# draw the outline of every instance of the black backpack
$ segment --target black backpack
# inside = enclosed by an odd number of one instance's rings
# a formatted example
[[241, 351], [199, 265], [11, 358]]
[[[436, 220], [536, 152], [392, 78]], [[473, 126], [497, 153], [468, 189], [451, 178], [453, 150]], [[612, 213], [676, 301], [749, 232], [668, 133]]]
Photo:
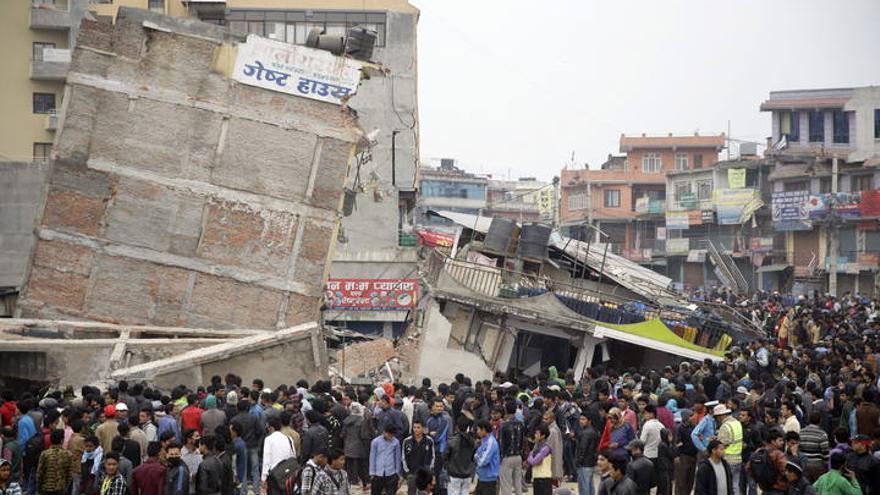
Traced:
[[302, 471], [305, 466], [300, 466], [295, 457], [291, 457], [280, 462], [274, 467], [270, 471], [267, 477], [268, 493], [271, 495], [296, 495], [300, 493], [300, 486]]
[[36, 466], [44, 449], [44, 437], [43, 432], [39, 431], [27, 440], [25, 450], [25, 460], [29, 466]]
[[762, 490], [766, 490], [771, 489], [778, 479], [778, 473], [766, 448], [760, 448], [752, 454], [749, 460], [751, 476]]

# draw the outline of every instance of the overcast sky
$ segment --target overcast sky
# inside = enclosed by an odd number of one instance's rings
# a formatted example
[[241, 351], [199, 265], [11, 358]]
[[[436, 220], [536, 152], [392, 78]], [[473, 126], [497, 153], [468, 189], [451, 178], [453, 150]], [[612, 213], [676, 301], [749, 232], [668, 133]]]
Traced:
[[573, 150], [578, 168], [586, 162], [595, 169], [609, 153], [617, 153], [620, 133], [725, 133], [730, 119], [733, 138], [764, 142], [769, 132], [769, 115], [757, 111], [770, 90], [880, 85], [880, 0], [742, 0], [723, 2], [711, 0], [574, 1], [466, 0], [410, 0], [422, 11], [419, 23], [419, 93], [422, 163], [441, 157], [455, 158], [467, 170], [507, 177], [532, 176], [548, 180], [569, 162]]

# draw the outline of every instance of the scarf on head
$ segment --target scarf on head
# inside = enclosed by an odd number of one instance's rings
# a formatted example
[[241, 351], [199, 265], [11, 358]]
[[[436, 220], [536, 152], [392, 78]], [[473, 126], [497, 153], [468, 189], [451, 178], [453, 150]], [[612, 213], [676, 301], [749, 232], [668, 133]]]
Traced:
[[96, 476], [99, 474], [101, 464], [103, 456], [103, 452], [102, 447], [98, 446], [94, 451], [90, 452], [84, 452], [80, 463], [85, 463], [90, 460], [94, 460], [90, 473]]

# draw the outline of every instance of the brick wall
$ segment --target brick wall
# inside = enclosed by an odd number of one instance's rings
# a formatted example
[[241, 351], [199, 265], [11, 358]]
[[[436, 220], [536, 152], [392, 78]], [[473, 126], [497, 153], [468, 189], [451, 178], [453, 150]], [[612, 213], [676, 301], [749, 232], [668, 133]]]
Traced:
[[[335, 242], [343, 186], [360, 132], [352, 115], [341, 107], [233, 83], [212, 66], [223, 43], [233, 42], [211, 26], [123, 9], [114, 27], [84, 21], [68, 78], [62, 128], [58, 132], [53, 169], [38, 231], [38, 243], [20, 305], [22, 317], [75, 317], [123, 323], [205, 327], [278, 328], [316, 319], [332, 246]], [[172, 32], [143, 28], [144, 20], [167, 24]]]

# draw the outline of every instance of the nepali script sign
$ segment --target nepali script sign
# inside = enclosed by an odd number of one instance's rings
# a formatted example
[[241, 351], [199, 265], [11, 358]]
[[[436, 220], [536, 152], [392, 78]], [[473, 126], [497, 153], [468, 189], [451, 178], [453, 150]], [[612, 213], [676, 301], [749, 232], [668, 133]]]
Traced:
[[325, 299], [328, 308], [340, 310], [369, 311], [381, 311], [408, 310], [414, 307], [418, 299], [419, 283], [417, 279], [329, 279], [326, 284]]
[[336, 56], [329, 52], [267, 39], [254, 35], [248, 35], [247, 42], [239, 45], [233, 72], [233, 79], [244, 84], [260, 87], [265, 89], [336, 104], [341, 104], [344, 99], [356, 93], [361, 75], [361, 64], [355, 60]]

